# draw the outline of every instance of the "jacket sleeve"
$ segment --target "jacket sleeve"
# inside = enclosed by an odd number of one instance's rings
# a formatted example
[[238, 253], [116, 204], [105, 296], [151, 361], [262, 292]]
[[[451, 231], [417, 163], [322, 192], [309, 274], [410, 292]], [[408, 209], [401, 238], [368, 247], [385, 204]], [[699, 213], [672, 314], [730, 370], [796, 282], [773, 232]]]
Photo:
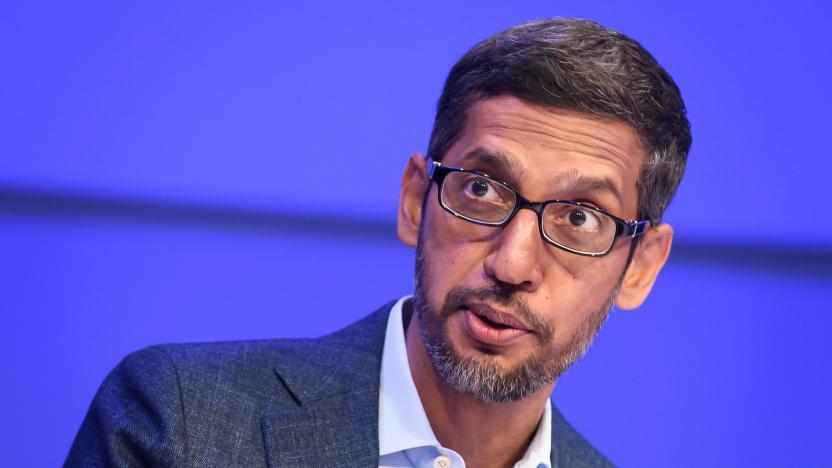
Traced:
[[114, 466], [119, 467], [152, 466], [181, 466], [185, 449], [184, 408], [178, 375], [173, 362], [162, 347], [151, 347], [136, 352], [126, 357], [105, 379], [94, 398], [89, 410], [71, 447], [65, 466], [72, 467]]

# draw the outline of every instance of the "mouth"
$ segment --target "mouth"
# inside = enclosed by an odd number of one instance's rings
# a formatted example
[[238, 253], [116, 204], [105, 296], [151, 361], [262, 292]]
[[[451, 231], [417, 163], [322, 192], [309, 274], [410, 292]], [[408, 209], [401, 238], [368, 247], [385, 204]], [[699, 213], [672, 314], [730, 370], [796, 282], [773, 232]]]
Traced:
[[532, 332], [531, 328], [525, 324], [517, 317], [509, 313], [495, 310], [484, 304], [466, 304], [462, 309], [466, 330], [471, 338], [482, 343], [497, 346], [505, 346]]

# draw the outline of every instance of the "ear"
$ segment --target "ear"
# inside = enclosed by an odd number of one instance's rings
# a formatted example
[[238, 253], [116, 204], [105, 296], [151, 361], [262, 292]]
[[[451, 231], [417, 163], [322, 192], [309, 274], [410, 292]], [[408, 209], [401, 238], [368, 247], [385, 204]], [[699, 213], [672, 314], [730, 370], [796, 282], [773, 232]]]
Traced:
[[413, 153], [408, 161], [402, 177], [397, 226], [397, 232], [400, 239], [403, 243], [411, 247], [415, 247], [418, 241], [419, 229], [422, 219], [422, 213], [424, 198], [429, 186], [425, 157], [418, 153]]
[[636, 249], [631, 262], [627, 270], [618, 296], [615, 303], [618, 308], [627, 310], [639, 307], [647, 297], [660, 271], [668, 258], [672, 242], [673, 232], [672, 227], [667, 224], [661, 224], [653, 228], [648, 228]]

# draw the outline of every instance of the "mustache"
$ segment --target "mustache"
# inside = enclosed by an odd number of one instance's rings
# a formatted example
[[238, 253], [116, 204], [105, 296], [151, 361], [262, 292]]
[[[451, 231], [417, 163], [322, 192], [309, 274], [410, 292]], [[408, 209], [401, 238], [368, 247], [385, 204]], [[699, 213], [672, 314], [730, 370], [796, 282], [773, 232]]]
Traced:
[[458, 312], [461, 307], [470, 302], [476, 301], [489, 302], [495, 302], [507, 308], [522, 320], [545, 342], [552, 340], [553, 332], [550, 326], [542, 319], [540, 314], [534, 312], [528, 304], [516, 290], [498, 285], [488, 285], [480, 287], [458, 287], [451, 290], [447, 295], [444, 303], [440, 312], [440, 316], [445, 319]]

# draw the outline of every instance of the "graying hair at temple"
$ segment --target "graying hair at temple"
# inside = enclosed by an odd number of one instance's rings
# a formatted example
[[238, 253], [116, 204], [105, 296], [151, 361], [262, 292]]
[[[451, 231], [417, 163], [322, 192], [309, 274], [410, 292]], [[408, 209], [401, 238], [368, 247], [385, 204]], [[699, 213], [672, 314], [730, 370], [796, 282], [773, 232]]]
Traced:
[[690, 126], [680, 91], [670, 76], [639, 43], [625, 35], [589, 21], [573, 19], [550, 19], [526, 23], [484, 40], [473, 47], [455, 64], [447, 79], [437, 107], [437, 112], [427, 154], [439, 161], [464, 131], [467, 111], [476, 101], [503, 95], [511, 95], [533, 104], [580, 111], [624, 121], [635, 129], [647, 154], [639, 179], [638, 217], [659, 223], [682, 178], [691, 141]]

